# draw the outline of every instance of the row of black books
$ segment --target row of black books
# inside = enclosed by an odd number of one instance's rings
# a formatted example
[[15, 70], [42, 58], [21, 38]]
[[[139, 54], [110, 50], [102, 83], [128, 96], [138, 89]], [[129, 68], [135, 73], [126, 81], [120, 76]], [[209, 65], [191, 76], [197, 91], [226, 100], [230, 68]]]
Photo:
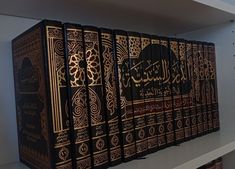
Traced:
[[219, 158], [214, 160], [210, 162], [209, 163], [202, 166], [197, 169], [223, 169], [223, 161], [222, 157]]
[[32, 168], [51, 169], [67, 169], [104, 168], [137, 158], [160, 149], [183, 142], [219, 129], [218, 99], [217, 92], [215, 58], [215, 47], [213, 43], [193, 41], [187, 41], [183, 39], [168, 38], [119, 30], [114, 30], [74, 24], [62, 24], [61, 22], [44, 20], [12, 40], [17, 120], [18, 126], [18, 136], [20, 160]]

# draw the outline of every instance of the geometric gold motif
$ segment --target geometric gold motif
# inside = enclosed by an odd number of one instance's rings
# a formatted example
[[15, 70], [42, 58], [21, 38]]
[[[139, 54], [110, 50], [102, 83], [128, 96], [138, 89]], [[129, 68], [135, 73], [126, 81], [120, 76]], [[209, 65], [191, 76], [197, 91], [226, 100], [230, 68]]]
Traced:
[[117, 135], [114, 135], [111, 140], [111, 142], [113, 146], [117, 146], [119, 143], [119, 139]]
[[88, 153], [88, 148], [87, 144], [83, 143], [79, 146], [79, 153], [84, 156]]
[[140, 129], [138, 133], [139, 138], [142, 139], [145, 137], [145, 131], [142, 129]]
[[94, 124], [98, 124], [101, 120], [102, 122], [101, 107], [101, 102], [96, 92], [94, 91], [89, 87], [89, 101], [90, 105], [91, 117], [91, 123]]
[[74, 111], [73, 112], [74, 124], [74, 128], [78, 128], [83, 126], [87, 126], [88, 124], [87, 107], [86, 102], [87, 100], [86, 91], [85, 87], [81, 87], [80, 89], [76, 91], [72, 98], [72, 106]]
[[106, 98], [107, 104], [106, 102], [107, 109], [108, 109], [111, 116], [115, 113], [116, 105], [117, 107], [116, 96], [116, 86], [115, 79], [114, 64], [112, 46], [112, 38], [110, 34], [102, 34], [102, 43], [103, 53], [102, 51], [104, 70], [104, 78], [105, 84]]
[[68, 158], [69, 154], [69, 152], [68, 148], [64, 147], [63, 146], [59, 152], [59, 158], [64, 161]]
[[105, 145], [105, 143], [103, 139], [99, 138], [96, 143], [96, 148], [99, 150], [103, 150], [103, 149]]
[[133, 135], [130, 133], [129, 132], [126, 136], [126, 139], [127, 143], [131, 143], [133, 140]]

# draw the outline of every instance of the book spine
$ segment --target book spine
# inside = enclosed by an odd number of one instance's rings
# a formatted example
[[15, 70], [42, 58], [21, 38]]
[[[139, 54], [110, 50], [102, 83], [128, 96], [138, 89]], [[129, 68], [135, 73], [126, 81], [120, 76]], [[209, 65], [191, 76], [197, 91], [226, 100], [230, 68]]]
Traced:
[[70, 113], [72, 117], [71, 122], [72, 120], [73, 139], [74, 148], [73, 146], [74, 153], [75, 165], [77, 169], [86, 169], [91, 168], [91, 155], [90, 144], [89, 127], [87, 98], [85, 73], [86, 69], [84, 52], [83, 39], [83, 35], [81, 26], [69, 24], [65, 24], [64, 27], [65, 44], [67, 68], [67, 72], [69, 84], [68, 90], [69, 98]]
[[141, 38], [141, 55], [142, 59], [141, 60], [143, 67], [143, 72], [142, 76], [143, 80], [143, 87], [145, 99], [146, 113], [146, 125], [148, 145], [148, 152], [152, 152], [156, 151], [158, 147], [158, 143], [156, 125], [156, 114], [158, 110], [158, 105], [155, 98], [154, 71], [154, 61], [152, 55], [152, 53], [151, 36], [142, 33]]
[[208, 55], [208, 44], [206, 43], [203, 44], [204, 60], [204, 64], [206, 65], [204, 65], [205, 81], [205, 88], [206, 102], [207, 116], [208, 132], [212, 132], [213, 130], [212, 112], [212, 104], [211, 99], [210, 82], [210, 76], [209, 72], [210, 66]]
[[163, 81], [164, 81], [163, 77], [163, 73], [162, 69], [163, 69], [164, 62], [161, 58], [161, 46], [159, 37], [153, 36], [151, 36], [151, 56], [152, 70], [154, 82], [153, 81], [154, 95], [155, 105], [156, 127], [157, 132], [158, 148], [160, 149], [164, 148], [166, 145], [166, 136], [165, 119], [164, 108], [163, 89]]
[[12, 41], [12, 54], [14, 74], [15, 94], [16, 109], [17, 125], [18, 141], [19, 151], [19, 160], [31, 168], [35, 167], [40, 168], [50, 169], [54, 167], [51, 149], [52, 145], [51, 135], [48, 128], [51, 123], [50, 118], [49, 119], [50, 114], [48, 110], [50, 106], [47, 93], [48, 88], [46, 86], [47, 79], [45, 65], [46, 59], [44, 51], [45, 50], [44, 41], [43, 39], [45, 35], [43, 31], [43, 24], [39, 23], [22, 34], [20, 35]]
[[193, 47], [191, 42], [189, 41], [187, 41], [186, 47], [187, 49], [186, 53], [187, 52], [186, 56], [187, 60], [188, 73], [190, 81], [189, 85], [191, 89], [189, 93], [189, 97], [191, 101], [189, 107], [190, 107], [191, 115], [190, 114], [191, 122], [191, 132], [192, 138], [198, 137], [197, 136], [198, 131], [197, 126], [197, 118], [195, 96], [195, 91], [194, 76], [194, 72], [193, 55]]
[[215, 160], [215, 169], [223, 169], [223, 158], [221, 157]]
[[175, 142], [177, 143], [181, 143], [184, 139], [184, 124], [183, 122], [184, 120], [182, 108], [181, 89], [181, 83], [182, 73], [180, 70], [179, 45], [177, 39], [171, 39], [169, 40], [170, 50], [169, 60], [170, 62], [170, 67], [171, 79], [170, 77], [171, 85], [172, 103], [173, 109], [172, 107], [173, 112], [174, 124], [175, 138]]
[[203, 117], [201, 108], [200, 91], [201, 90], [200, 88], [199, 65], [199, 55], [198, 44], [197, 42], [193, 42], [193, 73], [194, 81], [195, 95], [195, 99], [197, 115], [197, 122], [198, 132], [198, 136], [204, 135], [203, 134]]
[[199, 54], [198, 59], [199, 75], [200, 94], [201, 109], [202, 113], [203, 125], [203, 130], [204, 134], [208, 133], [208, 119], [207, 114], [208, 116], [207, 109], [207, 105], [206, 94], [205, 89], [206, 91], [205, 80], [205, 70], [204, 53], [203, 46], [202, 42], [199, 42], [198, 47]]
[[101, 29], [100, 36], [101, 40], [100, 40], [102, 47], [102, 56], [101, 54], [103, 68], [102, 68], [104, 76], [103, 77], [103, 84], [105, 93], [106, 105], [106, 111], [107, 119], [108, 133], [109, 155], [110, 166], [111, 165], [115, 165], [121, 162], [121, 155], [120, 134], [119, 129], [120, 127], [118, 114], [117, 99], [116, 89], [115, 72], [115, 66], [113, 44], [113, 37], [112, 32], [111, 30]]
[[61, 24], [55, 24], [45, 23], [45, 32], [47, 56], [47, 64], [49, 88], [51, 109], [52, 127], [53, 133], [52, 131], [53, 148], [55, 164], [56, 169], [68, 168], [72, 168], [71, 150], [70, 129], [69, 120], [70, 118], [68, 113], [67, 86], [65, 66], [65, 60], [63, 40], [63, 32]]
[[167, 146], [171, 146], [171, 145], [175, 144], [174, 122], [173, 111], [172, 97], [171, 82], [171, 73], [170, 66], [171, 68], [170, 61], [170, 46], [167, 38], [161, 38], [160, 40], [161, 48], [161, 52], [162, 70], [162, 74], [163, 78], [162, 85], [163, 92], [164, 106], [165, 122], [166, 132], [166, 140]]
[[129, 56], [130, 70], [130, 78], [132, 93], [133, 112], [134, 114], [135, 131], [136, 145], [136, 150], [137, 156], [141, 156], [145, 155], [147, 150], [148, 150], [148, 144], [146, 126], [146, 114], [145, 95], [143, 77], [143, 62], [141, 54], [141, 38], [139, 33], [135, 33], [129, 32], [128, 35]]
[[209, 60], [211, 64], [210, 73], [210, 85], [212, 101], [212, 109], [213, 121], [213, 125], [214, 131], [215, 131], [219, 130], [220, 126], [219, 117], [218, 100], [217, 84], [216, 69], [216, 61], [215, 50], [215, 46], [212, 42], [209, 46]]
[[191, 139], [191, 112], [192, 98], [190, 97], [190, 93], [192, 88], [191, 85], [191, 81], [187, 65], [187, 57], [186, 59], [187, 52], [187, 48], [185, 40], [179, 40], [179, 59], [180, 63], [181, 81], [181, 87], [180, 85], [181, 90], [182, 108], [183, 115], [184, 133], [185, 141]]
[[85, 54], [87, 69], [88, 97], [88, 103], [89, 107], [88, 109], [90, 118], [92, 149], [92, 158], [93, 168], [103, 168], [107, 166], [109, 161], [108, 157], [107, 142], [107, 132], [106, 120], [103, 100], [104, 96], [103, 89], [101, 67], [100, 52], [99, 35], [97, 27], [83, 27], [84, 38]]
[[128, 47], [128, 40], [127, 33], [123, 31], [117, 31], [119, 30], [115, 31], [115, 49], [117, 77], [117, 88], [118, 108], [121, 124], [122, 146], [122, 153], [123, 159], [124, 161], [128, 161], [134, 159], [136, 156], [135, 133], [134, 122], [134, 120], [132, 102], [131, 89], [130, 76], [129, 67], [130, 69], [128, 54], [129, 56]]

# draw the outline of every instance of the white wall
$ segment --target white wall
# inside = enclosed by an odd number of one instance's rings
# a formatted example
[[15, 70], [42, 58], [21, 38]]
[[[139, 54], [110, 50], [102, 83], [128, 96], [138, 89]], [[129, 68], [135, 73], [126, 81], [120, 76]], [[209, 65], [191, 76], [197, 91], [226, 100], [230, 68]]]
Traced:
[[14, 92], [13, 69], [12, 63], [11, 44], [11, 40], [18, 35], [33, 25], [38, 21], [35, 20], [18, 18], [16, 17], [4, 16], [0, 15], [0, 165], [18, 160], [18, 148], [17, 144], [16, 123], [15, 103]]

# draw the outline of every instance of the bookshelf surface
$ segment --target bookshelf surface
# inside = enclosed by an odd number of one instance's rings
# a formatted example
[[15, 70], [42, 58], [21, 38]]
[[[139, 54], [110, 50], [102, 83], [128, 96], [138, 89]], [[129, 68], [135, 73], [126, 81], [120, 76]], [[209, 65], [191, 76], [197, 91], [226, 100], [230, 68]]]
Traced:
[[[225, 135], [219, 131], [218, 132], [212, 133], [192, 140], [181, 144], [182, 145], [170, 147], [152, 154], [150, 154], [141, 159], [137, 159], [126, 163], [123, 163], [117, 166], [111, 167], [109, 168], [112, 169], [155, 169], [156, 167], [159, 169], [183, 169], [196, 168], [201, 166], [217, 158], [235, 150], [235, 135], [233, 134], [230, 135], [228, 134]], [[0, 169], [28, 169], [26, 166], [19, 162], [15, 162], [17, 163], [12, 163], [5, 165], [0, 166]]]
[[[23, 0], [19, 2], [14, 2], [14, 6], [11, 4], [14, 0], [0, 1], [0, 13], [5, 15], [6, 19], [0, 18], [2, 24], [1, 37], [2, 43], [1, 50], [8, 59], [3, 60], [9, 62], [10, 69], [1, 67], [1, 72], [12, 72], [11, 67], [10, 40], [18, 34], [38, 21], [39, 20], [28, 20], [23, 17], [30, 18], [40, 19], [44, 18], [75, 22], [83, 24], [89, 24], [123, 29], [157, 34], [161, 33], [171, 35], [222, 23], [234, 18], [235, 8], [231, 8], [227, 11], [225, 10], [226, 6], [221, 5], [221, 9], [216, 9], [206, 5], [198, 4], [196, 2], [183, 0], [177, 5], [178, 1], [163, 0], [156, 1], [159, 3], [163, 5], [165, 3], [171, 4], [170, 8], [164, 7], [165, 13], [148, 13], [147, 7], [142, 8], [140, 0], [137, 0], [134, 8], [130, 7], [132, 0], [126, 0], [127, 6], [123, 7], [123, 2], [119, 1], [110, 0], [111, 4], [107, 4], [106, 0], [100, 0], [101, 4], [87, 8], [86, 3], [94, 2], [94, 0], [86, 1], [70, 1], [73, 3], [80, 3], [79, 8], [85, 9], [75, 11], [76, 5], [70, 10], [71, 5], [65, 4], [65, 0], [60, 1], [57, 5], [48, 0], [48, 4], [42, 3], [37, 0], [33, 2], [28, 0]], [[198, 167], [218, 157], [235, 150], [235, 134], [232, 132], [222, 131], [200, 137], [175, 147], [171, 147], [149, 155], [144, 159], [136, 160], [113, 167], [111, 169], [149, 169], [153, 168], [164, 169], [186, 169]], [[7, 160], [3, 159], [5, 153], [0, 153], [0, 157], [6, 162], [15, 160], [16, 157], [12, 157], [12, 154], [17, 154], [16, 149], [16, 143], [11, 140], [16, 140], [16, 129], [15, 114], [14, 110], [6, 111], [1, 107], [2, 110], [6, 116], [2, 116], [5, 120], [10, 119], [8, 123], [1, 123], [0, 136], [2, 137], [1, 131], [7, 128], [9, 131], [5, 141], [0, 140], [0, 146], [3, 150], [7, 149], [9, 153]], [[233, 109], [228, 106], [229, 101], [221, 97], [222, 109], [221, 113], [225, 113], [225, 117], [221, 117], [223, 129], [229, 129], [228, 124], [234, 123]], [[106, 16], [101, 20], [96, 18], [101, 18], [108, 13], [92, 10], [100, 7], [102, 3], [106, 4], [102, 9], [115, 5], [112, 3], [121, 3], [116, 5], [112, 9], [115, 13]], [[22, 164], [17, 162], [4, 165], [0, 165], [0, 169], [29, 169]], [[5, 94], [9, 96], [9, 92], [14, 90], [8, 90], [7, 86], [13, 86], [13, 78], [11, 73], [10, 82], [2, 85], [1, 91], [6, 91]], [[228, 93], [222, 92], [232, 97], [228, 100], [234, 100], [233, 90], [231, 89]], [[6, 103], [14, 104], [13, 93], [10, 93], [11, 98]], [[226, 37], [226, 45], [229, 44], [227, 38], [233, 36], [224, 36], [224, 30], [220, 35]], [[154, 0], [142, 1], [148, 3], [153, 3], [152, 6], [156, 5]], [[197, 13], [200, 9], [205, 10], [208, 15], [204, 17], [205, 13], [201, 12]], [[188, 12], [189, 8], [196, 15], [190, 15]], [[7, 15], [19, 16], [23, 18], [8, 17]], [[222, 83], [226, 76], [224, 76], [218, 81]], [[229, 114], [225, 107], [229, 107], [231, 110]], [[227, 48], [232, 50], [232, 46], [228, 46]], [[173, 8], [178, 8], [172, 13]], [[221, 54], [225, 55], [224, 50]], [[61, 14], [61, 8], [64, 11]], [[131, 17], [124, 17], [122, 17], [127, 15]], [[185, 11], [181, 9], [183, 8], [187, 10]], [[184, 11], [179, 13], [176, 11]], [[222, 63], [220, 59], [218, 63]], [[226, 85], [223, 89], [227, 89]], [[184, 3], [183, 7], [180, 4]], [[56, 7], [52, 8], [53, 4]], [[219, 2], [221, 0], [214, 0]], [[215, 7], [212, 3], [210, 5]], [[128, 12], [130, 8], [130, 15]], [[229, 83], [234, 82], [230, 80]], [[89, 13], [90, 10], [94, 11]], [[161, 21], [156, 23], [157, 20]], [[206, 0], [204, 2], [211, 1]], [[4, 64], [6, 63], [1, 60]], [[221, 37], [216, 34], [216, 36]]]
[[179, 0], [175, 1], [169, 0], [144, 0], [146, 1], [138, 0], [98, 0], [100, 1], [92, 0], [87, 1], [77, 0], [68, 1], [64, 0], [57, 1], [55, 0], [46, 1], [34, 0], [35, 1], [28, 0], [14, 1], [16, 0], [0, 1], [0, 12], [1, 14], [38, 19], [54, 19], [68, 22], [72, 22], [99, 26], [120, 29], [150, 33], [157, 33], [165, 35], [173, 35], [187, 32], [226, 22], [235, 18], [235, 6], [232, 5], [221, 0], [214, 0], [213, 2], [209, 0]]

